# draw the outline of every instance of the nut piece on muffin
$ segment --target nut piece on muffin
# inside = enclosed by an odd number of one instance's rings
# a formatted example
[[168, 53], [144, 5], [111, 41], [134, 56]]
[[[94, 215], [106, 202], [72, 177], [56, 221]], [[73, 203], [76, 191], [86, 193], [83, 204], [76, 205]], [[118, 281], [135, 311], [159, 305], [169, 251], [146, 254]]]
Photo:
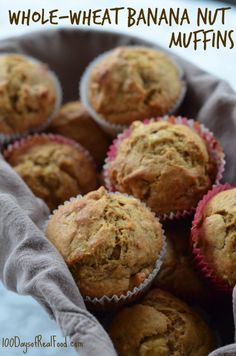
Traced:
[[102, 187], [96, 191], [91, 192], [81, 198], [66, 203], [55, 211], [48, 224], [46, 231], [46, 236], [56, 247], [64, 258], [73, 275], [82, 295], [92, 297], [119, 296], [133, 290], [134, 286], [139, 286], [153, 270], [157, 259], [163, 246], [162, 228], [159, 222], [148, 209], [137, 199], [119, 194], [109, 193]]
[[91, 71], [88, 86], [88, 98], [91, 105], [95, 112], [103, 118], [107, 122], [113, 124], [128, 125], [135, 120], [142, 120], [154, 116], [161, 116], [170, 112], [175, 106], [181, 97], [183, 90], [183, 82], [181, 81], [179, 69], [166, 54], [150, 48], [140, 47], [119, 47], [110, 52], [103, 58], [95, 64]]
[[146, 295], [144, 299], [134, 306], [123, 308], [114, 318], [109, 329], [109, 333], [119, 356], [146, 356], [150, 355], [167, 356], [171, 355], [176, 356], [182, 355], [195, 356], [206, 356], [214, 348], [214, 339], [213, 334], [209, 327], [201, 317], [191, 308], [185, 303], [166, 292], [157, 289], [153, 289]]
[[22, 178], [36, 196], [44, 200], [50, 210], [57, 208], [57, 206], [63, 203], [71, 197], [79, 194], [83, 194], [97, 188], [97, 179], [96, 175], [95, 164], [87, 151], [73, 141], [60, 136], [48, 135], [39, 135], [31, 136], [16, 143], [8, 148], [4, 153], [5, 158], [8, 162]]
[[97, 164], [101, 165], [105, 158], [109, 143], [107, 135], [103, 132], [98, 124], [92, 119], [90, 115], [82, 104], [78, 100], [73, 102], [69, 102], [62, 106], [57, 116], [53, 120], [47, 131], [55, 133], [60, 134], [75, 140], [87, 149], [91, 154], [94, 158]]
[[215, 181], [217, 173], [217, 165], [210, 155], [206, 144], [202, 138], [191, 128], [183, 124], [173, 123], [163, 120], [158, 121], [150, 121], [149, 123], [135, 122], [131, 125], [127, 137], [123, 137], [118, 143], [114, 157], [109, 160], [106, 174], [113, 188], [121, 192], [125, 192], [145, 201], [148, 206], [155, 212], [161, 216], [167, 214], [186, 211], [196, 206], [198, 202], [209, 189]]
[[166, 240], [167, 245], [166, 248], [166, 254], [159, 272], [154, 282], [157, 287], [163, 288], [184, 299], [203, 303], [207, 302], [210, 296], [209, 289], [204, 280], [202, 279], [194, 268], [193, 263], [193, 258], [190, 249], [190, 233], [191, 223], [186, 220], [168, 224], [164, 226], [167, 239]]
[[219, 192], [217, 190], [221, 187], [219, 186], [215, 188], [216, 190], [216, 194], [205, 204], [201, 208], [200, 214], [198, 216], [198, 221], [193, 222], [197, 225], [194, 235], [194, 247], [199, 248], [200, 252], [208, 266], [208, 270], [213, 272], [214, 275], [222, 282], [231, 288], [235, 287], [236, 281], [236, 187]]
[[24, 56], [15, 54], [0, 55], [0, 134], [11, 135], [18, 133], [23, 133], [29, 130], [38, 129], [44, 126], [48, 120], [54, 113], [58, 95], [58, 89], [46, 65], [39, 63], [33, 61]]

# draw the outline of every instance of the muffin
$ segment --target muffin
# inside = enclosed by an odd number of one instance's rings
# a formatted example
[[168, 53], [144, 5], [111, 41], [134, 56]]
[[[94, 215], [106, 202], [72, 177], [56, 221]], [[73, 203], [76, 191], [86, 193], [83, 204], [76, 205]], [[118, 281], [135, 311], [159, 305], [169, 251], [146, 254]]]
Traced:
[[108, 137], [100, 128], [92, 118], [83, 105], [78, 101], [67, 103], [61, 107], [60, 111], [54, 119], [47, 130], [57, 134], [60, 134], [75, 140], [87, 149], [95, 159], [96, 163], [100, 166], [105, 158], [109, 143]]
[[[181, 118], [169, 117], [164, 119], [151, 120], [147, 122], [134, 122], [129, 129], [122, 134], [114, 143], [110, 149], [105, 170], [107, 184], [108, 188], [131, 194], [144, 201], [153, 211], [161, 216], [180, 213], [191, 210], [216, 181], [217, 174], [221, 159], [216, 158], [213, 159], [208, 142], [203, 139], [198, 132], [193, 129], [189, 123], [183, 124]], [[214, 154], [218, 155], [217, 151], [219, 144], [214, 140], [212, 135], [211, 139], [215, 142], [214, 150]], [[221, 149], [219, 149], [219, 158], [221, 155]]]
[[13, 54], [0, 55], [0, 133], [6, 135], [22, 134], [30, 130], [36, 130], [44, 127], [48, 120], [55, 112], [60, 100], [59, 84], [55, 76], [48, 70], [47, 66], [22, 55]]
[[92, 108], [102, 119], [111, 124], [128, 125], [135, 120], [143, 120], [150, 117], [166, 114], [170, 112], [176, 105], [183, 94], [183, 83], [180, 77], [180, 70], [166, 54], [151, 48], [141, 47], [119, 47], [104, 55], [92, 65], [89, 75], [87, 87], [88, 101]]
[[5, 158], [8, 162], [22, 178], [36, 196], [44, 200], [50, 210], [54, 209], [72, 196], [86, 193], [97, 188], [97, 181], [95, 167], [94, 163], [87, 151], [73, 141], [60, 136], [48, 135], [42, 135], [29, 136], [28, 138], [17, 141], [6, 149], [4, 153]]
[[209, 301], [210, 295], [209, 289], [204, 280], [198, 274], [193, 265], [193, 260], [190, 247], [190, 234], [191, 222], [185, 220], [184, 222], [180, 221], [169, 224], [165, 224], [166, 244], [166, 254], [164, 257], [162, 265], [154, 283], [158, 287], [160, 287], [169, 291], [176, 295], [192, 302], [196, 302], [205, 303]]
[[201, 317], [191, 308], [185, 303], [166, 292], [156, 289], [152, 289], [139, 304], [124, 308], [114, 318], [109, 329], [109, 333], [119, 356], [155, 356], [182, 356], [186, 355], [191, 356], [206, 356], [214, 348], [214, 339], [213, 334], [209, 327]]
[[103, 187], [84, 196], [66, 203], [55, 211], [48, 224], [46, 231], [46, 236], [56, 247], [64, 258], [73, 275], [82, 295], [94, 298], [118, 296], [123, 295], [132, 290], [146, 280], [155, 267], [157, 259], [160, 255], [164, 245], [161, 226], [159, 222], [148, 209], [139, 200], [125, 195], [109, 193]]
[[199, 266], [204, 275], [209, 278], [215, 285], [221, 289], [232, 290], [236, 283], [236, 256], [235, 252], [236, 240], [236, 188], [229, 185], [222, 185], [217, 187], [208, 193], [199, 204], [193, 223], [192, 232], [194, 251]]

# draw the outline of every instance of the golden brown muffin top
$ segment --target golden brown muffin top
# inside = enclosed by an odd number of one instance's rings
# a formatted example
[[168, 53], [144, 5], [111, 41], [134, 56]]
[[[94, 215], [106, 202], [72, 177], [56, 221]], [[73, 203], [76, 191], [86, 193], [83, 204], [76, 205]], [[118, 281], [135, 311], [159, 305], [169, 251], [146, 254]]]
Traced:
[[88, 94], [90, 102], [95, 111], [103, 117], [107, 121], [111, 123], [127, 125], [136, 120], [142, 120], [154, 116], [166, 114], [174, 107], [181, 95], [183, 85], [180, 79], [180, 75], [179, 70], [166, 54], [150, 48], [140, 47], [120, 47], [112, 51], [99, 61], [92, 70], [89, 80]]
[[199, 275], [195, 270], [192, 263], [192, 255], [190, 249], [190, 230], [191, 224], [185, 221], [183, 222], [177, 222], [165, 225], [164, 228], [167, 239], [166, 240], [167, 245], [166, 248], [166, 254], [164, 258], [159, 272], [155, 280], [155, 285], [166, 289], [181, 297], [191, 300], [195, 299], [198, 301], [204, 301], [209, 294], [209, 289]]
[[50, 209], [54, 209], [72, 196], [86, 193], [97, 188], [97, 184], [96, 173], [94, 164], [91, 158], [87, 156], [84, 150], [68, 143], [57, 142], [48, 135], [42, 135], [40, 136], [33, 136], [29, 138], [20, 146], [10, 152], [6, 150], [5, 158], [13, 167], [31, 189], [35, 195], [44, 200]]
[[78, 101], [70, 102], [62, 106], [57, 116], [53, 120], [51, 124], [48, 129], [48, 131], [66, 136], [78, 142], [88, 150], [94, 158], [99, 165], [101, 165], [105, 158], [109, 143], [107, 135], [103, 132], [99, 126], [91, 117], [83, 105]]
[[201, 212], [201, 218], [198, 224], [197, 246], [200, 247], [205, 259], [217, 275], [233, 288], [236, 283], [236, 254], [235, 250], [236, 232], [236, 188], [231, 189], [220, 192], [210, 199]]
[[50, 76], [46, 65], [33, 62], [26, 57], [14, 54], [0, 55], [0, 133], [7, 134], [21, 133], [29, 129], [35, 129], [44, 124], [52, 114], [55, 108], [56, 98], [56, 90], [55, 85]]
[[146, 356], [150, 355], [167, 356], [206, 356], [212, 349], [214, 345], [214, 338], [212, 333], [208, 326], [193, 309], [183, 302], [166, 292], [153, 288], [139, 304], [121, 310], [114, 318], [111, 324], [109, 332], [119, 356]]
[[149, 210], [135, 198], [122, 195], [109, 193], [102, 187], [96, 191], [91, 192], [80, 199], [76, 199], [59, 208], [50, 219], [47, 228], [46, 235], [57, 248], [70, 268], [79, 287], [82, 295], [97, 297], [117, 295], [123, 294], [137, 286], [146, 278], [153, 269], [163, 244], [161, 225]]
[[215, 180], [216, 174], [216, 165], [209, 156], [206, 145], [202, 138], [192, 129], [182, 124], [174, 124], [164, 121], [155, 121], [148, 124], [140, 122], [134, 122], [131, 126], [131, 133], [128, 137], [123, 139], [118, 146], [116, 156], [109, 164], [108, 175], [112, 184], [117, 190], [131, 194], [146, 202], [152, 210], [161, 215], [167, 213], [186, 210], [196, 206], [198, 202], [204, 194], [211, 186]]

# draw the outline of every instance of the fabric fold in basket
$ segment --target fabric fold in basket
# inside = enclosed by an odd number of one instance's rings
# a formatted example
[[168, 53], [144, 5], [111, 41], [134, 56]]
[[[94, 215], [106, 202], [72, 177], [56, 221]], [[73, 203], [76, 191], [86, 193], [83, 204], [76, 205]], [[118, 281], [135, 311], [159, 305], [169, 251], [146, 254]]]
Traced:
[[[6, 287], [11, 290], [21, 294], [28, 294], [35, 298], [57, 322], [61, 329], [64, 336], [70, 336], [72, 341], [83, 343], [83, 347], [76, 349], [79, 355], [98, 356], [96, 355], [111, 356], [116, 355], [111, 341], [106, 332], [93, 315], [86, 310], [83, 300], [63, 259], [42, 233], [49, 212], [45, 204], [34, 196], [21, 179], [0, 156], [0, 277]], [[63, 87], [65, 101], [78, 99], [78, 83], [83, 71], [91, 60], [99, 54], [120, 45], [145, 45], [157, 47], [153, 44], [139, 39], [119, 34], [93, 30], [85, 31], [70, 29], [64, 29], [34, 33], [17, 38], [8, 39], [0, 42], [0, 53], [10, 52], [27, 54], [47, 63], [58, 76]], [[180, 114], [187, 117], [197, 119], [210, 129], [221, 143], [226, 154], [227, 163], [224, 180], [233, 184], [236, 180], [235, 160], [236, 144], [236, 95], [227, 83], [207, 73], [179, 57], [174, 58], [183, 68], [188, 88], [186, 97], [179, 110]], [[236, 344], [232, 344], [214, 351], [210, 356], [236, 355]], [[236, 300], [235, 290], [232, 299]]]

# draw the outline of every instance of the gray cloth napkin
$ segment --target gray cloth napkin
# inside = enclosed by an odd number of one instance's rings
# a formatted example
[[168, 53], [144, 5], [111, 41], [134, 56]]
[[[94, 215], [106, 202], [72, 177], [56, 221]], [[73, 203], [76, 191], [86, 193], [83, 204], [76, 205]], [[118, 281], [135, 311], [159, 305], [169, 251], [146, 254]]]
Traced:
[[[12, 169], [0, 158], [0, 273], [1, 279], [6, 287], [20, 294], [28, 294], [34, 297], [58, 323], [64, 335], [85, 345], [77, 351], [80, 355], [97, 356], [116, 355], [113, 346], [106, 332], [94, 317], [86, 309], [80, 294], [65, 263], [52, 245], [47, 241], [42, 232], [49, 213], [44, 203], [35, 197]], [[99, 31], [81, 31], [69, 29], [43, 32], [24, 36], [16, 39], [11, 39], [0, 42], [0, 52], [17, 52], [27, 54], [48, 63], [59, 77], [63, 87], [64, 101], [78, 99], [78, 82], [84, 69], [91, 60], [100, 53], [120, 45], [154, 45], [136, 38]], [[188, 88], [186, 97], [179, 111], [183, 115], [197, 119], [211, 129], [220, 141], [226, 153], [227, 162], [224, 179], [231, 183], [236, 182], [236, 166], [235, 162], [236, 142], [236, 95], [228, 84], [176, 56], [176, 60], [184, 69]], [[210, 356], [236, 355], [236, 343], [214, 351]], [[235, 307], [236, 295], [235, 289], [233, 294], [234, 316], [236, 313]]]

